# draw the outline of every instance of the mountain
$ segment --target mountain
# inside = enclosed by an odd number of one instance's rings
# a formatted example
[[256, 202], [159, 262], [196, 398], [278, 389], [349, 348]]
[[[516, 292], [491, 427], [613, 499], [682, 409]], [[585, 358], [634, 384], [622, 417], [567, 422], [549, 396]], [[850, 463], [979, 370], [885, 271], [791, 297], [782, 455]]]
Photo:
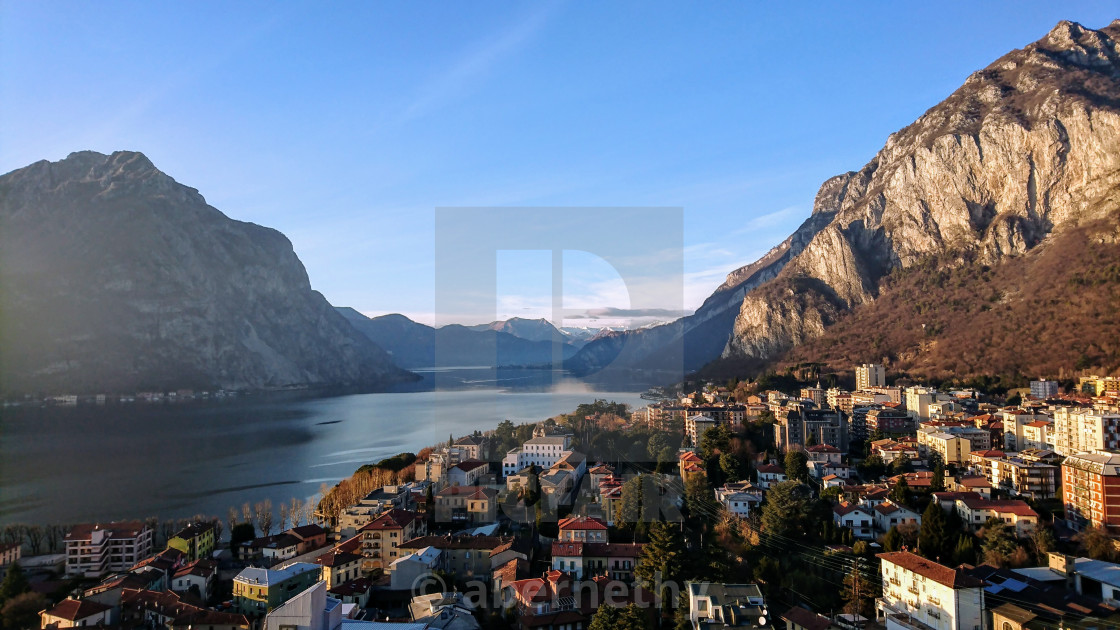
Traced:
[[519, 338], [534, 341], [556, 341], [560, 343], [573, 343], [573, 339], [567, 334], [556, 328], [552, 323], [545, 319], [530, 319], [514, 317], [507, 320], [499, 320], [487, 324], [468, 326], [470, 330], [481, 331], [490, 330], [507, 333]]
[[230, 219], [208, 204], [196, 190], [175, 182], [140, 153], [123, 151], [107, 155], [84, 150], [57, 162], [40, 161], [0, 177], [0, 390], [3, 394], [125, 392], [187, 388], [261, 389], [315, 386], [379, 388], [414, 376], [396, 367], [382, 350], [356, 331], [314, 290], [288, 239], [275, 230]]
[[[415, 322], [400, 314], [393, 314], [370, 318], [351, 308], [344, 307], [337, 309], [355, 328], [371, 340], [388, 351], [396, 363], [407, 368], [426, 368], [435, 366], [438, 360], [440, 366], [484, 366], [488, 367], [552, 364], [554, 347], [551, 341], [525, 339], [501, 330], [491, 329], [491, 325], [475, 326], [450, 325], [436, 328]], [[558, 343], [562, 361], [577, 352], [575, 347], [567, 343]], [[518, 330], [532, 329], [518, 326]]]
[[[1039, 338], [1068, 340], [1064, 304], [1077, 303], [1082, 336], [1043, 361], [1004, 362], [1026, 374], [1062, 366], [1118, 367], [1117, 329], [1114, 280], [1120, 189], [1120, 20], [1099, 31], [1062, 21], [1043, 39], [1006, 55], [969, 77], [964, 85], [909, 126], [891, 135], [882, 150], [862, 169], [831, 178], [820, 187], [810, 216], [791, 237], [753, 264], [735, 271], [695, 314], [660, 329], [631, 333], [630, 345], [646, 348], [636, 356], [657, 356], [659, 346], [684, 341], [683, 362], [688, 369], [721, 356], [723, 364], [758, 370], [785, 357], [790, 362], [815, 360], [818, 354], [849, 363], [861, 356], [887, 361], [893, 368], [945, 375], [961, 368], [960, 377], [991, 375], [990, 364], [978, 349], [953, 346], [949, 332], [969, 331], [967, 339], [1007, 336], [1008, 321], [979, 312], [1007, 312], [1024, 322], [1042, 287], [1029, 273], [1059, 274], [1044, 290], [1048, 319], [1030, 324], [1034, 337], [1022, 338], [1020, 346]], [[618, 354], [619, 338], [590, 343], [570, 362], [578, 369], [595, 369]], [[953, 352], [975, 354], [965, 363], [950, 359]], [[1105, 298], [1084, 299], [1086, 291], [1095, 291]], [[1001, 342], [999, 350], [1024, 355]], [[921, 335], [895, 333], [916, 328]]]

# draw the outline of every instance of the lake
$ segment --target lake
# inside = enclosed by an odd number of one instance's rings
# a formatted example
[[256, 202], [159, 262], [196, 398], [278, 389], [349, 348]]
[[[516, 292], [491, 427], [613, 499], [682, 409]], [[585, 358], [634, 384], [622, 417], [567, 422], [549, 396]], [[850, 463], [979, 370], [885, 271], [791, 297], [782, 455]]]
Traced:
[[578, 404], [600, 398], [642, 406], [638, 391], [596, 391], [583, 382], [540, 370], [485, 370], [457, 368], [424, 372], [425, 380], [398, 392], [319, 397], [304, 393], [263, 394], [175, 403], [110, 403], [102, 405], [8, 407], [0, 410], [0, 523], [66, 523], [148, 517], [179, 518], [201, 513], [224, 518], [229, 507], [270, 498], [274, 506], [295, 496], [305, 500], [316, 495], [322, 483], [332, 485], [362, 465], [405, 451], [410, 452], [478, 430], [491, 430], [502, 420], [535, 421], [573, 410]]

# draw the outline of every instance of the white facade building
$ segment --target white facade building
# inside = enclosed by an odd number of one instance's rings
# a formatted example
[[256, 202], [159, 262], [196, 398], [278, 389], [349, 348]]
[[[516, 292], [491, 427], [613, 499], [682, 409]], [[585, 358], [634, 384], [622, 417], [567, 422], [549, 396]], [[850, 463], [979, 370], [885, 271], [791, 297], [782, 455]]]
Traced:
[[877, 614], [888, 630], [981, 630], [984, 626], [984, 599], [983, 582], [961, 571], [934, 562], [906, 551], [877, 554], [881, 561], [882, 595], [877, 601]]

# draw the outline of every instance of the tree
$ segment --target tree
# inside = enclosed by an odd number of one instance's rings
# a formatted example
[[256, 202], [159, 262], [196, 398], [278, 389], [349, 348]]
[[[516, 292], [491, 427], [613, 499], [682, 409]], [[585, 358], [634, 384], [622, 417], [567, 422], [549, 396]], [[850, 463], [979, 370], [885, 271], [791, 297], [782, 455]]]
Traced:
[[292, 527], [298, 527], [304, 524], [304, 513], [303, 509], [304, 505], [304, 500], [294, 497], [290, 500], [289, 513]]
[[720, 469], [724, 474], [726, 481], [731, 482], [741, 481], [745, 476], [743, 461], [730, 453], [722, 453], [719, 458]]
[[0, 620], [5, 628], [13, 629], [26, 628], [38, 628], [40, 624], [39, 612], [47, 607], [48, 603], [44, 595], [32, 592], [25, 592], [5, 601], [0, 609]]
[[930, 492], [942, 492], [946, 489], [944, 467], [939, 463], [933, 468], [933, 474], [930, 485]]
[[685, 481], [685, 502], [691, 518], [698, 518], [709, 523], [715, 520], [720, 508], [719, 504], [715, 500], [714, 493], [706, 477], [702, 475], [692, 475]]
[[902, 537], [897, 527], [893, 525], [885, 535], [883, 541], [883, 549], [888, 552], [893, 552], [901, 550], [902, 546]]
[[594, 614], [591, 621], [588, 626], [588, 630], [613, 630], [618, 627], [619, 623], [620, 612], [617, 608], [607, 605], [601, 605]]
[[1035, 554], [1040, 563], [1044, 563], [1046, 557], [1049, 552], [1056, 548], [1057, 543], [1052, 528], [1039, 524], [1032, 534], [1031, 539]]
[[[892, 489], [888, 498], [897, 505], [907, 505], [910, 499], [909, 487], [907, 482], [905, 476], [899, 476], [895, 485]], [[940, 507], [937, 508], [940, 512]]]
[[14, 561], [9, 567], [3, 581], [0, 584], [0, 603], [5, 602], [12, 598], [29, 591], [30, 586], [22, 569], [18, 561]]
[[806, 452], [798, 450], [791, 450], [785, 454], [785, 474], [790, 481], [808, 482], [809, 478], [807, 461], [808, 462]]
[[1091, 526], [1085, 529], [1074, 537], [1083, 553], [1091, 558], [1113, 562], [1117, 560], [1117, 551], [1109, 535], [1101, 527]]
[[886, 470], [886, 466], [879, 455], [871, 455], [857, 465], [857, 470], [862, 478], [867, 481], [878, 479], [884, 475]]
[[961, 534], [958, 538], [957, 543], [952, 555], [952, 561], [955, 567], [961, 564], [971, 564], [975, 563], [975, 551], [974, 538], [968, 534]]
[[766, 501], [762, 513], [762, 528], [764, 533], [771, 535], [785, 537], [795, 537], [804, 533], [806, 525], [806, 516], [809, 510], [809, 499], [807, 487], [795, 481], [787, 481], [772, 486], [766, 494]]
[[255, 504], [254, 509], [255, 522], [262, 535], [267, 536], [271, 535], [273, 524], [273, 517], [271, 500], [267, 498]]
[[[687, 550], [683, 536], [679, 528], [675, 524], [662, 521], [655, 521], [649, 527], [649, 541], [642, 549], [635, 571], [635, 576], [649, 589], [656, 588], [656, 584], [681, 584], [684, 577], [683, 568], [687, 560]], [[663, 593], [654, 593], [659, 599]]]
[[706, 459], [717, 453], [727, 452], [730, 442], [732, 436], [729, 428], [725, 425], [719, 424], [705, 432], [702, 436], [700, 440], [699, 448], [701, 456]]
[[619, 510], [618, 519], [620, 522], [629, 524], [638, 522], [642, 517], [642, 498], [644, 484], [643, 475], [638, 475], [625, 482], [622, 486], [621, 491], [621, 504]]
[[939, 562], [941, 558], [947, 557], [947, 551], [952, 539], [948, 537], [945, 514], [938, 501], [931, 501], [922, 515], [922, 521], [918, 536], [918, 548], [920, 553], [927, 558]]
[[288, 529], [289, 513], [288, 504], [282, 501], [279, 505], [279, 527], [280, 531], [284, 531]]
[[869, 571], [864, 565], [862, 558], [853, 560], [852, 565], [843, 581], [844, 587], [843, 597], [845, 604], [843, 609], [845, 613], [861, 615], [871, 619], [874, 615], [873, 599], [876, 593], [876, 588], [865, 572]]
[[839, 502], [843, 495], [843, 490], [837, 486], [834, 486], [823, 489], [819, 495], [821, 499], [834, 503]]
[[647, 452], [650, 458], [655, 461], [660, 461], [660, 457], [663, 450], [669, 447], [669, 443], [667, 438], [664, 433], [654, 433], [649, 439], [647, 445]]
[[994, 566], [1001, 567], [1008, 563], [1019, 548], [1012, 532], [1002, 520], [993, 517], [989, 519], [984, 527], [981, 546], [985, 562]]
[[237, 547], [240, 543], [251, 541], [256, 538], [256, 533], [252, 523], [246, 522], [236, 524], [231, 530], [230, 535], [230, 549], [236, 553]]

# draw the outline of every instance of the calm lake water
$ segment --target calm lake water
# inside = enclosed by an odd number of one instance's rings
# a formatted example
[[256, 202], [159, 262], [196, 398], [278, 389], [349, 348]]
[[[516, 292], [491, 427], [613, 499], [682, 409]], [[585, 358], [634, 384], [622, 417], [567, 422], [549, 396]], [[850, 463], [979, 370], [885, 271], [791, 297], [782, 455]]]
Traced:
[[311, 498], [323, 483], [334, 484], [360, 466], [405, 451], [415, 452], [426, 446], [478, 430], [492, 430], [501, 420], [536, 421], [574, 409], [578, 404], [600, 398], [642, 406], [638, 392], [595, 391], [583, 383], [546, 372], [454, 369], [426, 373], [424, 382], [407, 388], [414, 391], [314, 398], [306, 394], [273, 394], [180, 403], [89, 404], [72, 407], [12, 407], [0, 409], [0, 522], [56, 523], [148, 517], [177, 518], [202, 513], [224, 517], [229, 507], [270, 498], [274, 506], [293, 497]]

